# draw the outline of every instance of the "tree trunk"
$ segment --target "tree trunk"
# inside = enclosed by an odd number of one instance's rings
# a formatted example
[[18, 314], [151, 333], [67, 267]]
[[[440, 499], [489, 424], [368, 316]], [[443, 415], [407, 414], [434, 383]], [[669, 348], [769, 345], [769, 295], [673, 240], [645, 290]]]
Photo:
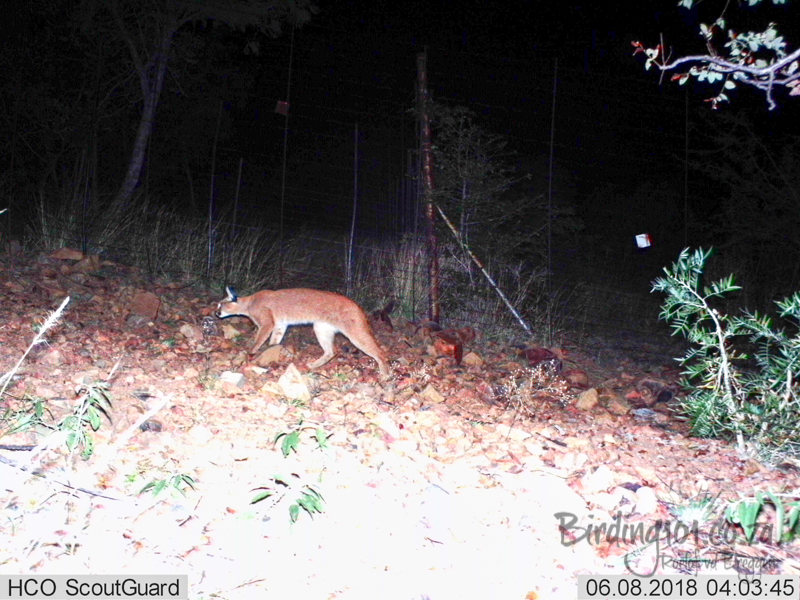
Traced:
[[141, 119], [137, 131], [127, 172], [114, 201], [115, 203], [127, 204], [132, 196], [139, 180], [153, 126], [155, 113], [162, 88], [167, 65], [167, 61], [175, 29], [173, 24], [166, 24], [161, 43], [150, 62], [140, 73], [141, 84], [143, 95], [143, 107]]
[[417, 57], [417, 97], [419, 117], [420, 134], [421, 174], [423, 185], [423, 200], [425, 204], [425, 211], [427, 227], [427, 237], [429, 288], [429, 320], [440, 323], [440, 300], [438, 246], [435, 225], [435, 217], [433, 195], [433, 158], [428, 97], [426, 59], [426, 53], [419, 53]]

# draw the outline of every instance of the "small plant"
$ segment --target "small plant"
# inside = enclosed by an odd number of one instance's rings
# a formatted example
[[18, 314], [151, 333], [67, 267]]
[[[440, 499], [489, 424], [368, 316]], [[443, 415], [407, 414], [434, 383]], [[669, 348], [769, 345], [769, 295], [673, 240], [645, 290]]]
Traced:
[[[694, 345], [680, 361], [684, 367], [684, 385], [689, 392], [682, 404], [696, 435], [711, 437], [732, 435], [736, 438], [740, 451], [745, 452], [745, 438], [749, 439], [764, 456], [776, 460], [781, 456], [777, 449], [790, 453], [796, 452], [800, 433], [800, 405], [798, 375], [800, 368], [800, 337], [795, 329], [793, 336], [773, 328], [770, 317], [745, 311], [741, 316], [730, 316], [719, 310], [717, 302], [727, 294], [741, 288], [734, 284], [733, 274], [701, 289], [700, 280], [711, 251], [685, 249], [671, 268], [664, 268], [666, 276], [655, 280], [653, 290], [667, 293], [660, 317], [669, 322], [674, 334], [682, 334]], [[781, 317], [800, 323], [800, 292], [787, 299], [776, 303]], [[744, 335], [757, 349], [752, 357], [738, 349], [734, 343], [741, 343]]]
[[43, 419], [47, 411], [46, 402], [39, 398], [34, 398], [26, 395], [21, 401], [22, 405], [15, 410], [8, 406], [0, 417], [0, 438], [8, 435], [12, 435], [32, 430], [36, 427], [45, 424]]
[[718, 506], [719, 494], [713, 495], [708, 492], [703, 492], [685, 500], [689, 502], [666, 502], [669, 511], [678, 521], [687, 526], [703, 525], [713, 520]]
[[533, 418], [537, 415], [543, 404], [558, 401], [564, 408], [574, 396], [565, 380], [555, 376], [556, 370], [553, 364], [547, 361], [511, 374], [507, 377], [499, 380], [495, 386], [496, 399], [517, 415], [522, 415]]
[[[269, 498], [273, 498], [272, 506], [289, 502], [288, 509], [291, 523], [295, 523], [302, 509], [312, 518], [316, 514], [324, 512], [324, 498], [316, 485], [304, 482], [302, 477], [296, 473], [292, 473], [287, 476], [279, 474], [272, 476], [269, 484], [256, 488], [260, 492], [251, 500], [251, 504], [255, 504]], [[276, 436], [274, 443], [281, 441], [281, 451], [284, 458], [293, 453], [297, 453], [300, 445], [302, 433], [309, 430], [313, 430], [312, 438], [319, 450], [327, 449], [330, 436], [322, 428], [311, 425], [303, 425], [302, 419], [293, 430], [286, 432], [282, 432]]]
[[12, 369], [0, 377], [0, 383], [3, 385], [0, 388], [0, 399], [4, 395], [11, 380], [18, 370], [22, 363], [30, 352], [35, 346], [44, 342], [44, 334], [57, 323], [70, 299], [69, 297], [66, 297], [55, 311], [51, 313], [36, 333], [35, 337], [29, 346]]
[[80, 448], [82, 458], [86, 460], [91, 457], [94, 451], [94, 441], [89, 431], [97, 431], [100, 427], [103, 415], [110, 419], [111, 405], [108, 381], [97, 381], [79, 388], [80, 394], [72, 413], [61, 420], [56, 428], [66, 435], [65, 441], [70, 453]]
[[276, 475], [271, 478], [271, 484], [256, 489], [261, 491], [251, 500], [251, 504], [255, 504], [273, 496], [277, 496], [273, 502], [273, 506], [288, 498], [293, 496], [294, 499], [289, 506], [289, 515], [292, 523], [296, 522], [302, 509], [312, 518], [317, 514], [324, 512], [324, 498], [316, 486], [302, 482], [298, 474], [293, 473], [289, 476]]
[[[793, 541], [800, 532], [800, 500], [795, 499], [785, 503], [781, 496], [768, 492], [758, 492], [754, 498], [747, 498], [731, 503], [724, 514], [727, 521], [741, 527], [748, 543], [751, 543], [756, 536], [762, 541], [771, 541], [776, 544]], [[765, 506], [772, 506], [774, 510], [774, 523], [759, 523], [758, 518]]]
[[318, 449], [323, 450], [328, 448], [328, 440], [332, 434], [328, 434], [321, 428], [310, 425], [304, 426], [301, 419], [296, 428], [289, 432], [283, 432], [277, 435], [274, 441], [276, 444], [279, 440], [283, 440], [281, 444], [281, 450], [285, 458], [294, 451], [296, 453], [300, 443], [300, 436], [304, 430], [314, 430], [313, 438], [317, 445]]
[[152, 480], [143, 487], [139, 493], [140, 495], [150, 491], [155, 499], [167, 490], [172, 497], [182, 496], [186, 497], [186, 487], [196, 490], [196, 482], [190, 475], [179, 473], [163, 479]]

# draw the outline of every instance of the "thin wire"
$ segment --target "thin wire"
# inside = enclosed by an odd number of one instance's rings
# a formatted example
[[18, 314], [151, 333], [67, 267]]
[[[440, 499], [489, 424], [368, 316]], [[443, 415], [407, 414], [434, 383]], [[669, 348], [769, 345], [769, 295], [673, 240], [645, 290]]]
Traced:
[[283, 254], [284, 218], [286, 183], [287, 156], [288, 150], [288, 128], [290, 109], [291, 111], [290, 97], [295, 33], [296, 27], [293, 23], [292, 30], [290, 48], [288, 73], [285, 99], [287, 111], [286, 109], [283, 143], [282, 170], [281, 196], [280, 207], [279, 232], [279, 267], [278, 271], [279, 275], [279, 287], [283, 286]]
[[689, 96], [687, 87], [685, 95], [685, 110], [684, 135], [685, 139], [684, 154], [684, 247], [688, 247], [688, 212], [689, 186], [688, 182], [689, 174], [688, 156], [689, 146]]
[[[558, 74], [558, 60], [556, 57], [554, 65], [551, 120], [550, 139], [549, 171], [548, 174], [548, 207], [547, 230], [547, 245], [548, 267], [547, 271], [548, 291], [548, 296], [550, 296], [551, 291], [550, 287], [552, 278], [552, 234], [551, 228], [552, 216], [552, 199], [553, 177], [554, 145], [554, 140], [556, 101]], [[550, 301], [547, 306], [550, 306]]]

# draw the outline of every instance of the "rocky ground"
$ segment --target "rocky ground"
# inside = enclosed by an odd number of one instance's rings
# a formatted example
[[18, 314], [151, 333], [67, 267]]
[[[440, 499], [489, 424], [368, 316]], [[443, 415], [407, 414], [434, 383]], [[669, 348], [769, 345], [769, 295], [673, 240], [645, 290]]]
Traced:
[[[47, 257], [0, 256], [0, 373], [12, 374], [0, 403], [5, 417], [0, 423], [0, 573], [189, 574], [190, 598], [413, 599], [520, 599], [577, 597], [577, 574], [640, 572], [679, 573], [703, 558], [707, 572], [734, 573], [754, 568], [773, 573], [800, 573], [797, 542], [778, 544], [767, 535], [748, 545], [734, 526], [723, 541], [711, 535], [715, 521], [702, 521], [697, 535], [673, 539], [678, 516], [707, 496], [721, 503], [767, 490], [798, 499], [800, 478], [793, 464], [773, 469], [741, 455], [727, 442], [691, 438], [673, 410], [678, 390], [672, 357], [652, 365], [620, 359], [599, 365], [591, 352], [568, 342], [558, 349], [510, 348], [482, 341], [480, 331], [441, 331], [391, 318], [374, 320], [374, 328], [391, 361], [393, 378], [381, 382], [373, 361], [338, 338], [339, 356], [313, 374], [306, 366], [322, 353], [309, 328], [293, 328], [280, 346], [249, 362], [244, 354], [253, 326], [239, 317], [219, 323], [210, 315], [218, 298], [186, 283], [150, 280], [137, 270], [65, 250]], [[43, 437], [90, 398], [106, 409], [84, 417], [92, 453], [84, 460], [85, 443], [69, 454], [64, 437]], [[661, 535], [586, 536], [603, 525], [652, 526], [663, 520]], [[46, 320], [67, 296], [70, 300], [43, 342], [24, 354]], [[26, 418], [31, 426], [16, 433], [8, 428]], [[774, 523], [775, 514], [764, 511], [762, 524]]]

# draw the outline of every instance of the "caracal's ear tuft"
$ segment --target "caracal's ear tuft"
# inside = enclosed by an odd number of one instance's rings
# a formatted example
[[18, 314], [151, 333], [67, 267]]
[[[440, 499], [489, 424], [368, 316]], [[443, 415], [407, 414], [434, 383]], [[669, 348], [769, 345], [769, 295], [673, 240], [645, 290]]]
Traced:
[[226, 287], [226, 291], [227, 295], [226, 301], [231, 302], [236, 302], [237, 300], [237, 295], [235, 291], [230, 287]]

